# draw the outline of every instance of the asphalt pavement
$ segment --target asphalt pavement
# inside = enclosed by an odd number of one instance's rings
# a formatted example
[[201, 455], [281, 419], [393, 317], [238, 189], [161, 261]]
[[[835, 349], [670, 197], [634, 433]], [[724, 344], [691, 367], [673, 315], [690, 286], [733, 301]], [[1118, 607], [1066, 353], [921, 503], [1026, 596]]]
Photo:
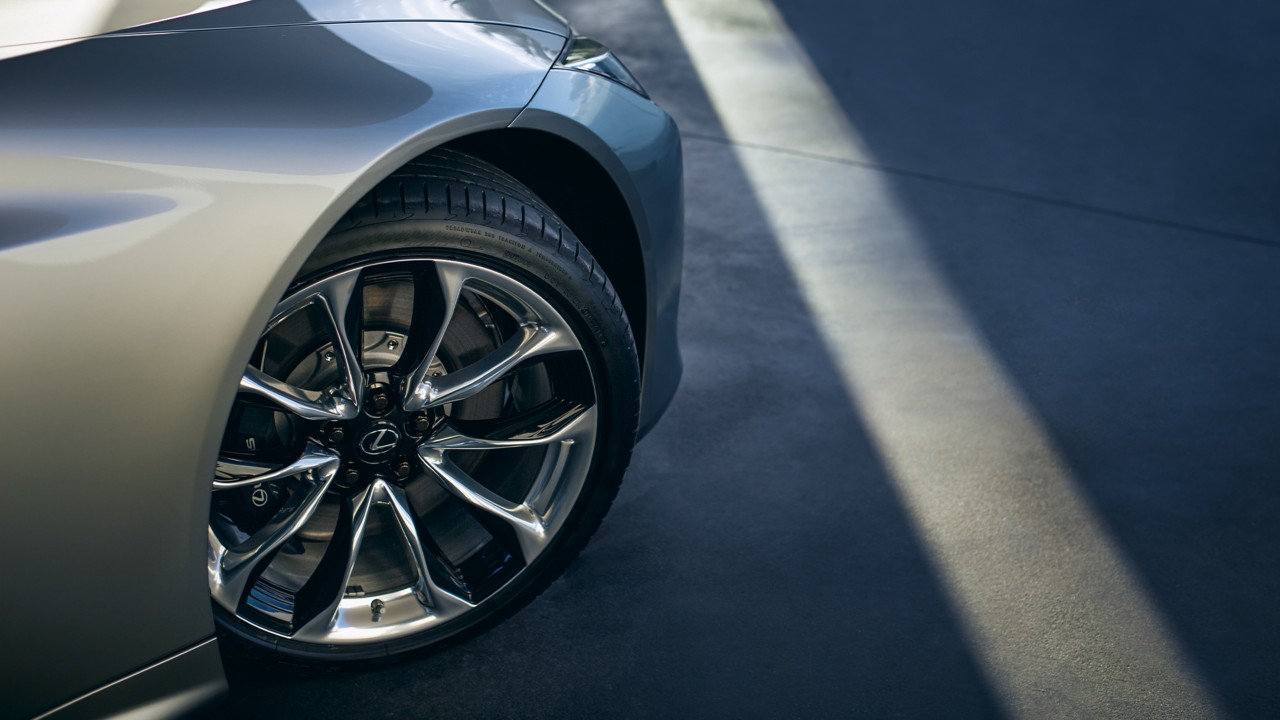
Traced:
[[680, 334], [686, 363], [685, 381], [667, 417], [639, 447], [620, 497], [597, 537], [561, 580], [512, 620], [458, 647], [374, 672], [297, 677], [228, 657], [232, 693], [219, 717], [460, 717], [768, 717], [1280, 717], [1280, 490], [1280, 41], [1280, 4], [1260, 2], [974, 2], [770, 0], [558, 0], [554, 6], [618, 52], [685, 135], [688, 228]]

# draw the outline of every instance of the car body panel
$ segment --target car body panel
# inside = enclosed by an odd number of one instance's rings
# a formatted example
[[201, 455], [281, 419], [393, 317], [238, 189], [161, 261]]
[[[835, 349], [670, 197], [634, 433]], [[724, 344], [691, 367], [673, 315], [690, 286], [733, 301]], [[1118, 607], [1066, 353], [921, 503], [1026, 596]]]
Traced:
[[362, 23], [99, 38], [0, 62], [0, 169], [0, 323], [7, 345], [0, 357], [0, 405], [9, 409], [0, 437], [7, 510], [0, 532], [7, 583], [22, 577], [26, 592], [5, 592], [0, 607], [6, 620], [0, 644], [23, 657], [6, 672], [3, 716], [29, 717], [211, 636], [213, 627], [207, 592], [205, 527], [216, 448], [243, 368], [269, 313], [304, 260], [345, 209], [395, 167], [460, 133], [505, 127], [531, 98], [563, 44], [561, 36], [504, 26], [451, 23]]
[[683, 213], [682, 148], [675, 122], [654, 103], [618, 84], [594, 74], [558, 69], [551, 70], [535, 98], [511, 126], [555, 133], [587, 151], [609, 173], [629, 206], [644, 250], [646, 291], [648, 298], [643, 386], [639, 436], [643, 436], [657, 422], [673, 397], [679, 383], [682, 367], [677, 338], [677, 321], [683, 253]]
[[[680, 143], [670, 118], [649, 101], [600, 76], [550, 69], [564, 45], [567, 27], [539, 5], [520, 1], [339, 3], [334, 0], [246, 3], [0, 61], [0, 313], [4, 351], [0, 353], [0, 456], [7, 511], [0, 529], [2, 576], [25, 589], [0, 595], [0, 643], [13, 658], [2, 682], [0, 717], [26, 718], [43, 712], [108, 714], [146, 706], [150, 687], [163, 714], [216, 686], [221, 670], [209, 661], [213, 626], [206, 575], [209, 484], [220, 438], [242, 370], [269, 314], [308, 255], [347, 209], [392, 171], [425, 151], [459, 137], [515, 126], [549, 131], [585, 148], [614, 179], [634, 215], [650, 297], [641, 429], [650, 427], [669, 401], [681, 373], [674, 331], [681, 249]], [[280, 7], [311, 8], [310, 21], [277, 23]], [[417, 18], [390, 12], [403, 5], [417, 9]]]
[[232, 0], [209, 2], [205, 0], [133, 0], [127, 3], [116, 0], [8, 0], [0, 4], [0, 59], [36, 52], [100, 34], [163, 20], [213, 7], [222, 7], [247, 0]]
[[99, 720], [103, 718], [160, 718], [189, 716], [209, 706], [226, 692], [227, 686], [216, 639], [210, 638], [42, 714], [36, 720]]
[[415, 0], [409, 3], [402, 0], [363, 0], [356, 4], [348, 0], [254, 0], [245, 4], [185, 15], [160, 23], [134, 29], [138, 32], [148, 32], [275, 25], [378, 21], [385, 22], [417, 21], [466, 22], [518, 26], [566, 36], [572, 34], [565, 20], [541, 3], [527, 0]]
[[510, 25], [564, 35], [571, 33], [565, 20], [539, 2], [528, 0], [367, 0], [355, 4], [346, 0], [129, 0], [8, 0], [0, 4], [0, 59], [36, 52], [107, 33], [144, 33], [346, 22], [397, 21], [452, 21]]

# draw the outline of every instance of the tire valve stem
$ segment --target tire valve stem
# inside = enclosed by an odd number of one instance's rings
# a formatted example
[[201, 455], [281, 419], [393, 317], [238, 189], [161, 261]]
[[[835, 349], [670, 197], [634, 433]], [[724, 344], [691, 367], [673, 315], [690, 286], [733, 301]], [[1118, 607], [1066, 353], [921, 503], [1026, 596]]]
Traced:
[[371, 620], [374, 622], [378, 622], [381, 618], [382, 613], [385, 609], [385, 603], [379, 599], [375, 599], [370, 603], [371, 615]]

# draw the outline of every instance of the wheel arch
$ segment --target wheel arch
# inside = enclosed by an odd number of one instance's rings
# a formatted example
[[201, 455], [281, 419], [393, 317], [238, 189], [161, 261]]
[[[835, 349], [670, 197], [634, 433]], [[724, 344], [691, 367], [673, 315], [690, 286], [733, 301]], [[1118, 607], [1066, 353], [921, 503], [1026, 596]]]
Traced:
[[635, 216], [612, 175], [586, 150], [567, 139], [545, 131], [520, 128], [507, 128], [470, 134], [453, 140], [443, 145], [473, 155], [511, 175], [528, 187], [559, 216], [601, 265], [620, 296], [632, 327], [643, 372], [647, 326], [647, 289], [643, 248]]
[[[260, 331], [276, 302], [320, 243], [361, 198], [381, 182], [420, 157], [444, 146], [468, 152], [508, 173], [530, 188], [564, 220], [602, 266], [622, 299], [633, 333], [644, 383], [648, 334], [650, 329], [649, 292], [643, 248], [644, 218], [633, 210], [616, 178], [593, 153], [571, 140], [551, 131], [511, 127], [512, 117], [504, 110], [484, 110], [444, 121], [388, 148], [341, 189], [314, 218], [308, 230], [292, 244], [288, 259], [277, 267], [273, 281], [258, 294], [256, 311], [246, 317], [219, 396], [211, 417], [226, 417], [236, 393], [235, 382], [259, 336]], [[202, 457], [212, 459], [216, 447], [209, 442]], [[582, 203], [576, 191], [586, 194], [591, 201]], [[621, 226], [619, 232], [609, 232], [610, 224]]]

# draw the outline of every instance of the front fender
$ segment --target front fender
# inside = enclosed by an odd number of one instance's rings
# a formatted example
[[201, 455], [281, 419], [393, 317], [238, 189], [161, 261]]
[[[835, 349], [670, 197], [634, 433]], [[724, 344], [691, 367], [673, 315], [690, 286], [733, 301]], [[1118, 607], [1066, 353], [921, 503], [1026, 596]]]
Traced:
[[644, 374], [639, 434], [642, 438], [665, 412], [678, 387], [683, 367], [678, 344], [677, 327], [683, 258], [683, 189], [682, 148], [679, 132], [672, 118], [654, 103], [622, 85], [591, 73], [556, 68], [550, 72], [535, 97], [511, 126], [551, 133], [583, 149], [607, 172], [629, 208], [641, 247], [646, 298]]
[[[25, 578], [39, 589], [38, 620], [3, 623], [0, 646], [24, 649], [24, 658], [5, 677], [6, 714], [30, 716], [208, 637], [213, 631], [204, 569], [209, 490], [217, 447], [239, 377], [270, 311], [302, 263], [341, 214], [382, 177], [414, 156], [459, 135], [509, 125], [533, 95], [563, 46], [560, 35], [508, 26], [452, 22], [402, 22], [317, 25], [107, 36], [0, 62], [0, 319], [4, 348], [0, 355], [0, 440], [6, 511], [0, 530], [7, 579]], [[32, 617], [32, 594], [11, 591], [0, 596], [0, 613], [11, 619]]]

